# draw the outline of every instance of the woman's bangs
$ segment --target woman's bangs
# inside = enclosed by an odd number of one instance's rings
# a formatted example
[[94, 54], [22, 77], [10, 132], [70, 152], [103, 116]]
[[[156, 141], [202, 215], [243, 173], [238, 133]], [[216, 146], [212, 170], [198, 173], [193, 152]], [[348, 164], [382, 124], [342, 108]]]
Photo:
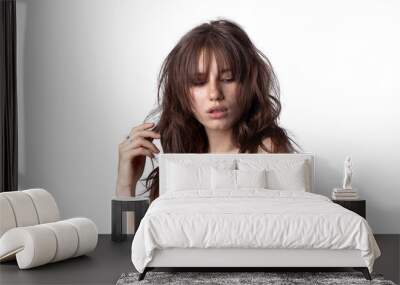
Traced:
[[[205, 80], [207, 79], [210, 70], [211, 60], [211, 55], [207, 46], [194, 45], [193, 55], [189, 59], [188, 65], [188, 69], [186, 73], [188, 77], [188, 81], [190, 85], [192, 85], [200, 79]], [[200, 69], [199, 62], [200, 64], [200, 59], [202, 59], [202, 65], [203, 69]]]
[[240, 64], [241, 63], [237, 61], [238, 57], [234, 55], [233, 51], [230, 47], [224, 46], [222, 42], [216, 41], [212, 48], [212, 51], [215, 56], [217, 65], [218, 67], [218, 76], [221, 77], [224, 73], [225, 72], [230, 71], [233, 79], [236, 81], [239, 81]]
[[[238, 80], [239, 78], [237, 70], [240, 70], [240, 63], [235, 60], [235, 57], [231, 51], [220, 45], [211, 44], [205, 45], [196, 49], [193, 54], [195, 55], [189, 59], [187, 74], [187, 78], [190, 85], [199, 80], [207, 80], [210, 71], [212, 59], [213, 54], [215, 56], [216, 62], [218, 69], [218, 75], [220, 78], [225, 71], [230, 71], [232, 76], [234, 80]], [[202, 70], [199, 65], [201, 59], [202, 61]]]

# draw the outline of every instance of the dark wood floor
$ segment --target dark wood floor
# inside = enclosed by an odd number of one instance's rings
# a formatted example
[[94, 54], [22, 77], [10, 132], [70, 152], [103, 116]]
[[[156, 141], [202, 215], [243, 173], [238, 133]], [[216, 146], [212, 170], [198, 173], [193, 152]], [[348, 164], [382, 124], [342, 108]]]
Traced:
[[[0, 285], [13, 284], [115, 284], [121, 274], [125, 272], [135, 271], [131, 261], [130, 256], [132, 237], [121, 243], [112, 242], [109, 235], [99, 235], [99, 241], [96, 250], [87, 255], [26, 270], [19, 270], [16, 261], [8, 262], [0, 264]], [[384, 274], [385, 278], [393, 281], [399, 284], [400, 274], [400, 235], [377, 235], [375, 236], [383, 255], [375, 261], [374, 272], [380, 273]]]

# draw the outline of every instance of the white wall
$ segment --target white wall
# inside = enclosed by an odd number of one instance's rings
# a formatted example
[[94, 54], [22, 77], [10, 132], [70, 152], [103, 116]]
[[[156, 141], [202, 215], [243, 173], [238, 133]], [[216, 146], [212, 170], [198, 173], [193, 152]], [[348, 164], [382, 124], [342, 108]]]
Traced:
[[163, 59], [182, 35], [197, 24], [221, 16], [234, 20], [242, 25], [254, 42], [270, 59], [281, 83], [283, 108], [280, 123], [292, 133], [305, 150], [316, 154], [318, 193], [329, 195], [332, 188], [341, 185], [344, 159], [347, 154], [352, 156], [354, 164], [353, 184], [367, 201], [367, 218], [375, 233], [400, 233], [400, 182], [397, 171], [400, 160], [400, 116], [398, 112], [400, 84], [398, 77], [400, 73], [400, 41], [397, 35], [400, 27], [399, 1], [243, 1], [234, 4], [230, 1], [169, 1], [43, 0], [27, 1], [17, 0], [18, 34], [18, 86], [20, 155], [19, 166], [20, 189], [42, 187], [52, 192], [58, 202], [63, 217], [85, 216], [94, 220], [101, 233], [110, 233], [110, 197], [114, 194], [117, 171], [117, 145], [134, 125], [140, 124], [155, 102], [156, 94], [156, 78]]

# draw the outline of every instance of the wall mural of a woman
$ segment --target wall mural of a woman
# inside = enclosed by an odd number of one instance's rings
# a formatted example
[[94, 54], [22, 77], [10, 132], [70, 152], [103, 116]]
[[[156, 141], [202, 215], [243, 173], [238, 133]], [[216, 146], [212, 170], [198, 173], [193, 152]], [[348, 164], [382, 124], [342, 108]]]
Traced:
[[[288, 134], [286, 130], [278, 125], [278, 121], [281, 109], [279, 83], [268, 58], [256, 48], [244, 30], [235, 22], [225, 19], [218, 19], [197, 26], [184, 35], [168, 55], [162, 65], [158, 80], [158, 105], [146, 118], [144, 123], [132, 129], [126, 139], [119, 146], [119, 162], [117, 186], [117, 194], [123, 196], [135, 196], [135, 186], [143, 173], [146, 157], [152, 158], [161, 151], [151, 142], [155, 139], [160, 139], [163, 153], [283, 153], [298, 152], [300, 148]], [[158, 167], [155, 167], [145, 180], [151, 201], [158, 197]], [[147, 123], [153, 116], [160, 116], [156, 123]]]

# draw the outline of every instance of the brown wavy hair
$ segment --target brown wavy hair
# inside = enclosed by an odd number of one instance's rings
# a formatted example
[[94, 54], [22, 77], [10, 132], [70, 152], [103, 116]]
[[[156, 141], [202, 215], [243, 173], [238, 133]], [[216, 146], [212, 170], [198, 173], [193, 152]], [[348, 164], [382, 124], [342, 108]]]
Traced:
[[[208, 153], [208, 138], [204, 127], [195, 117], [192, 113], [190, 95], [190, 88], [195, 79], [200, 55], [204, 51], [204, 63], [206, 74], [209, 73], [212, 55], [216, 58], [219, 75], [227, 66], [231, 69], [233, 78], [238, 84], [238, 104], [241, 108], [241, 116], [232, 129], [235, 142], [239, 147], [239, 153], [257, 153], [259, 145], [267, 152], [269, 151], [262, 142], [265, 138], [270, 138], [274, 146], [272, 150], [275, 153], [288, 153], [299, 152], [294, 145], [299, 146], [293, 139], [289, 137], [286, 130], [278, 125], [278, 119], [281, 111], [280, 94], [279, 84], [270, 62], [262, 52], [256, 48], [244, 30], [235, 22], [225, 19], [217, 19], [197, 26], [184, 35], [168, 55], [162, 64], [158, 79], [157, 107], [147, 115], [145, 121], [158, 114], [159, 120], [152, 129], [161, 135], [160, 141], [164, 153]], [[149, 196], [152, 202], [159, 194], [159, 167], [154, 168], [154, 163], [152, 158], [153, 169], [147, 178], [141, 180], [145, 182], [146, 192], [150, 191]]]

